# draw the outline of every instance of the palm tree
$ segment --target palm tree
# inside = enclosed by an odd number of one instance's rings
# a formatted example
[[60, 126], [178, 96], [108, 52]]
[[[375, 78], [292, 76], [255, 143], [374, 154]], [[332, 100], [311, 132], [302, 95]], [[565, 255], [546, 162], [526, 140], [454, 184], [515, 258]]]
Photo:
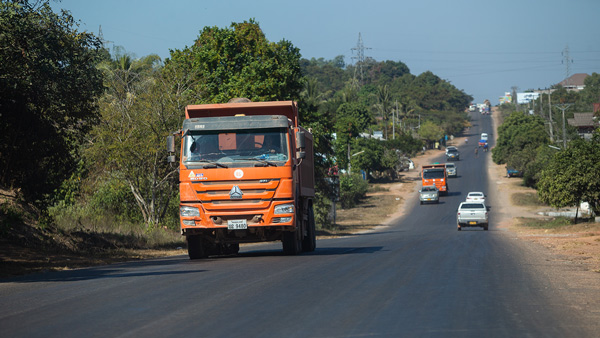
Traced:
[[384, 132], [386, 140], [388, 137], [388, 123], [390, 115], [392, 108], [392, 102], [391, 95], [389, 89], [387, 85], [379, 86], [378, 85], [376, 94], [377, 98], [377, 102], [374, 106], [376, 111], [381, 115], [383, 122]]

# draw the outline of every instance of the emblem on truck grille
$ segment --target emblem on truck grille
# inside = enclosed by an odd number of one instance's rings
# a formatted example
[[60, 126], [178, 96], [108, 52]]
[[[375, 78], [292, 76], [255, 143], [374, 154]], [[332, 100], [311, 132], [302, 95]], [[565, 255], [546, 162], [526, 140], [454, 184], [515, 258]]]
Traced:
[[230, 197], [230, 199], [242, 199], [243, 193], [239, 187], [240, 186], [234, 185], [229, 193]]

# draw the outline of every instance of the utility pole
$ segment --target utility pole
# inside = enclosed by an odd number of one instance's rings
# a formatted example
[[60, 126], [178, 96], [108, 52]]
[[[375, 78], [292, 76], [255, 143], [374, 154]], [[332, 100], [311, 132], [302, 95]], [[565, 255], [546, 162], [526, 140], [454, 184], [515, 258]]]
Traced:
[[395, 110], [393, 112], [393, 138], [395, 141], [395, 124], [396, 116], [397, 114], [399, 118], [398, 109], [398, 102], [396, 99], [395, 104]]
[[351, 48], [352, 52], [357, 51], [357, 56], [350, 57], [352, 58], [350, 59], [357, 60], [355, 63], [354, 76], [355, 81], [357, 77], [357, 71], [360, 78], [360, 82], [361, 86], [364, 82], [363, 71], [363, 65], [365, 60], [365, 56], [364, 53], [365, 49], [371, 49], [364, 46], [361, 35], [360, 31], [359, 33], [358, 42], [357, 41], [357, 46], [353, 48]]
[[348, 173], [350, 176], [351, 172], [351, 161], [350, 148], [351, 150], [350, 146], [350, 142], [349, 140], [347, 153], [348, 161]]
[[551, 90], [548, 91], [549, 103], [549, 112], [548, 110], [549, 118], [549, 122], [550, 138], [552, 143], [554, 143], [553, 126], [552, 114], [551, 105]]
[[555, 105], [558, 109], [562, 110], [562, 120], [563, 124], [562, 128], [563, 136], [563, 149], [566, 149], [567, 145], [566, 144], [566, 135], [565, 116], [565, 110], [569, 108], [572, 104], [569, 103], [565, 104], [564, 103], [562, 104]]
[[393, 114], [392, 118], [393, 122], [392, 127], [393, 125], [393, 138], [395, 141], [395, 117], [396, 111], [395, 108], [392, 112]]

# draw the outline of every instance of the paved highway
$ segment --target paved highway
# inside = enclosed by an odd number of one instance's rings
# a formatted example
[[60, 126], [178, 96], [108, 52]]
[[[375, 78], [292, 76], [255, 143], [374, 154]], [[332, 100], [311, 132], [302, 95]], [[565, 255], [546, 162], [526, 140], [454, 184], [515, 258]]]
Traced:
[[[316, 252], [291, 257], [282, 255], [280, 243], [244, 247], [240, 256], [192, 261], [183, 256], [19, 277], [0, 281], [0, 337], [11, 337], [303, 337], [597, 337], [599, 324], [588, 322], [575, 303], [544, 272], [549, 265], [547, 257], [496, 228], [494, 221], [495, 192], [488, 183], [486, 163], [491, 163], [491, 154], [485, 153], [476, 158], [473, 149], [480, 132], [492, 133], [490, 116], [475, 115], [469, 143], [460, 145], [459, 177], [450, 181], [450, 195], [442, 197], [439, 205], [419, 205], [417, 197], [410, 201], [408, 216], [380, 231], [343, 238], [319, 240]], [[469, 190], [486, 192], [491, 206], [490, 231], [468, 228], [456, 231], [455, 210]]]

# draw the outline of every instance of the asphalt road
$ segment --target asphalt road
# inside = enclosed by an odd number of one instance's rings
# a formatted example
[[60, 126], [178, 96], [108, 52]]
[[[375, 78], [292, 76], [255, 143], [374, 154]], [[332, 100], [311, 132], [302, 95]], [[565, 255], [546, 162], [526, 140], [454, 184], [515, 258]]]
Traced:
[[[480, 152], [476, 159], [473, 149], [480, 132], [492, 133], [490, 116], [475, 116], [469, 143], [460, 145], [459, 178], [451, 179], [449, 196], [442, 197], [439, 205], [419, 205], [417, 198], [410, 202], [410, 212], [396, 223], [380, 231], [336, 239], [318, 240], [316, 252], [293, 256], [282, 256], [280, 243], [244, 247], [240, 256], [192, 261], [184, 256], [19, 277], [0, 281], [0, 337], [7, 337], [316, 337], [592, 337], [598, 334], [598, 323], [589, 323], [573, 303], [543, 272], [549, 262], [534, 250], [495, 227], [494, 218], [495, 193], [488, 182], [486, 163], [491, 163], [490, 154]], [[468, 191], [484, 191], [491, 205], [490, 231], [468, 228], [456, 231], [455, 210]]]

